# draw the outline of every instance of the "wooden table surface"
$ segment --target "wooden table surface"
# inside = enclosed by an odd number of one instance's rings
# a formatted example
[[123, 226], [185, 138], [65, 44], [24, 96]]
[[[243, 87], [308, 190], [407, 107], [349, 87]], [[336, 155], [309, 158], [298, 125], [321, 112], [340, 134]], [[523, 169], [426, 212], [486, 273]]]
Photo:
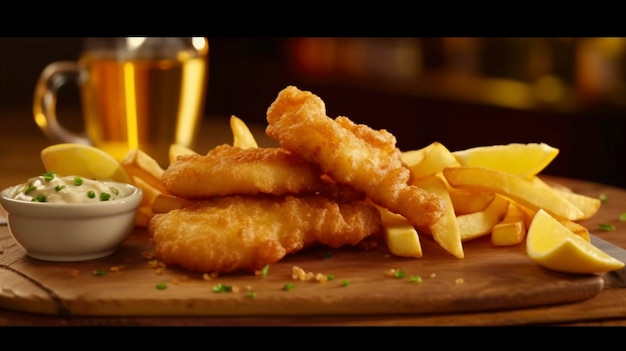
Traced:
[[[116, 316], [62, 317], [36, 314], [0, 309], [0, 326], [110, 326], [114, 325], [171, 326], [249, 326], [253, 325], [276, 326], [292, 325], [296, 326], [321, 325], [344, 326], [463, 326], [520, 325], [563, 325], [626, 326], [626, 288], [610, 288], [604, 290], [594, 297], [580, 302], [545, 307], [474, 313], [432, 315], [319, 316], [247, 317], [140, 317]], [[39, 158], [39, 150], [51, 144], [35, 126], [29, 109], [0, 109], [0, 189], [20, 182], [44, 170]], [[605, 218], [615, 218], [616, 231], [602, 233], [602, 238], [626, 249], [626, 223], [620, 223], [617, 219], [619, 214], [626, 211], [626, 190], [591, 182], [566, 178], [549, 178], [580, 193], [595, 197], [604, 192], [609, 200], [601, 207]], [[197, 151], [206, 151], [217, 144], [233, 142], [228, 123], [228, 117], [208, 118], [203, 125]], [[264, 126], [250, 126], [261, 146], [272, 146], [276, 144], [262, 133]], [[593, 232], [599, 223], [593, 218], [583, 223]]]

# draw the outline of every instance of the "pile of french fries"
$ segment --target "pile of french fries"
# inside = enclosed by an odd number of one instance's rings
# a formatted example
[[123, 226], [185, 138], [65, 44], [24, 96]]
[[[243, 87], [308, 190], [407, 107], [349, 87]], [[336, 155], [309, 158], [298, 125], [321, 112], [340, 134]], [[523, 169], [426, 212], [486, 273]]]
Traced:
[[[435, 224], [415, 228], [403, 217], [378, 206], [385, 228], [385, 241], [391, 254], [403, 257], [423, 257], [419, 234], [430, 235], [444, 249], [457, 258], [464, 258], [463, 242], [490, 235], [494, 246], [516, 245], [524, 241], [527, 229], [535, 213], [540, 209], [544, 209], [576, 234], [589, 241], [589, 231], [575, 221], [591, 218], [599, 209], [601, 204], [599, 199], [575, 193], [570, 189], [546, 183], [537, 175], [524, 177], [492, 169], [465, 166], [441, 143], [435, 142], [421, 149], [402, 152], [403, 161], [411, 171], [411, 182], [427, 191], [435, 193], [447, 202], [447, 211]], [[122, 166], [143, 191], [144, 196], [136, 217], [136, 226], [146, 226], [150, 218], [156, 213], [164, 213], [183, 206], [186, 200], [170, 195], [160, 180], [164, 170], [152, 157], [140, 150], [131, 150], [120, 162]], [[256, 140], [245, 123], [236, 116], [231, 116], [230, 125], [233, 135], [233, 145], [242, 148], [258, 148]], [[169, 150], [169, 162], [175, 160], [178, 156], [197, 152], [177, 144], [172, 144]]]
[[431, 235], [438, 244], [454, 256], [460, 258], [464, 257], [462, 242], [490, 235], [493, 246], [504, 246], [520, 244], [525, 240], [527, 230], [534, 215], [539, 209], [543, 209], [556, 218], [571, 231], [589, 241], [589, 231], [577, 222], [591, 217], [600, 209], [601, 199], [578, 194], [565, 187], [546, 183], [537, 175], [525, 177], [489, 168], [471, 167], [460, 164], [457, 158], [441, 143], [435, 142], [421, 149], [403, 152], [402, 157], [412, 174], [412, 183], [441, 196], [448, 204], [446, 213], [435, 223], [426, 227], [413, 228], [406, 220], [395, 215], [383, 212], [383, 220], [387, 229], [386, 240], [391, 253], [399, 256], [422, 257], [422, 252], [418, 233]]

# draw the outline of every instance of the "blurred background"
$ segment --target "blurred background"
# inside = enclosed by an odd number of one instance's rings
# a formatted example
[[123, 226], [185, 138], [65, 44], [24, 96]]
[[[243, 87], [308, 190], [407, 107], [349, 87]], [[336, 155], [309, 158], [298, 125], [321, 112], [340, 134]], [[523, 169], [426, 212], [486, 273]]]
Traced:
[[[242, 38], [209, 38], [209, 73], [206, 118], [227, 118], [234, 114], [248, 123], [265, 124], [265, 112], [280, 90], [289, 84], [312, 91], [325, 101], [329, 117], [344, 115], [358, 123], [365, 123], [376, 129], [387, 129], [395, 135], [402, 150], [420, 148], [438, 140], [453, 151], [475, 146], [520, 142], [544, 142], [560, 149], [560, 154], [543, 173], [600, 182], [626, 188], [626, 172], [620, 157], [626, 150], [620, 134], [625, 130], [626, 96], [626, 38], [379, 38]], [[35, 83], [43, 68], [52, 61], [76, 59], [81, 49], [81, 38], [0, 38], [0, 119], [15, 118], [6, 110], [21, 111], [31, 118], [15, 122], [15, 132], [35, 130], [31, 109]], [[67, 85], [60, 92], [59, 108], [79, 109], [78, 89]]]

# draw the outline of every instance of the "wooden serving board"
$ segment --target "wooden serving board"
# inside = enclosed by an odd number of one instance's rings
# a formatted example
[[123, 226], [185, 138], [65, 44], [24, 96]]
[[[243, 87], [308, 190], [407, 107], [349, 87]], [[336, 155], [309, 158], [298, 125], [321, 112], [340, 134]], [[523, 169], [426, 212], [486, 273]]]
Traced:
[[[150, 265], [151, 260], [143, 255], [153, 249], [146, 230], [139, 227], [117, 253], [106, 258], [80, 263], [56, 263], [39, 261], [26, 256], [22, 248], [13, 240], [7, 227], [0, 228], [0, 307], [28, 312], [63, 315], [118, 316], [252, 316], [289, 315], [421, 314], [499, 310], [583, 301], [596, 295], [605, 287], [601, 276], [564, 274], [542, 268], [527, 257], [524, 245], [494, 249], [488, 237], [464, 243], [465, 259], [458, 259], [443, 250], [428, 236], [421, 236], [424, 257], [417, 259], [391, 257], [384, 246], [368, 251], [359, 248], [330, 249], [318, 247], [297, 253], [271, 265], [266, 277], [249, 273], [226, 274], [207, 280], [199, 273], [168, 267], [161, 273]], [[292, 280], [292, 266], [298, 266], [309, 272], [333, 275], [336, 279], [326, 282]], [[216, 293], [212, 288], [219, 284], [235, 287], [240, 291]], [[402, 269], [407, 275], [401, 279], [386, 274], [392, 269]], [[287, 291], [282, 288], [288, 283], [295, 284], [294, 290]], [[411, 281], [410, 276], [420, 276], [423, 280], [418, 283]], [[245, 291], [249, 288], [255, 292], [255, 297], [250, 297]], [[167, 283], [167, 289], [157, 289], [159, 283]], [[120, 267], [120, 271], [111, 271], [111, 267]], [[104, 275], [93, 274], [104, 270]]]

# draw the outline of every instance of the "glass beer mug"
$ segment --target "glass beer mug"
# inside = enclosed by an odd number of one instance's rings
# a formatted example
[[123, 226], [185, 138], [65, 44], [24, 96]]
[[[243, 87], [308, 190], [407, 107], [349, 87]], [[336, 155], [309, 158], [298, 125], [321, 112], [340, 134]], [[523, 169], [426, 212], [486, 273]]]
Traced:
[[[125, 38], [85, 38], [83, 51], [77, 61], [60, 61], [49, 64], [42, 73], [36, 86], [33, 109], [36, 123], [51, 141], [88, 144], [100, 148], [119, 160], [131, 149], [139, 149], [150, 155], [164, 167], [168, 164], [167, 156], [170, 144], [176, 143], [193, 149], [203, 116], [208, 74], [208, 42], [206, 38], [144, 37], [129, 37]], [[76, 83], [79, 88], [85, 129], [83, 133], [77, 133], [60, 124], [55, 113], [58, 90], [67, 83]]]

